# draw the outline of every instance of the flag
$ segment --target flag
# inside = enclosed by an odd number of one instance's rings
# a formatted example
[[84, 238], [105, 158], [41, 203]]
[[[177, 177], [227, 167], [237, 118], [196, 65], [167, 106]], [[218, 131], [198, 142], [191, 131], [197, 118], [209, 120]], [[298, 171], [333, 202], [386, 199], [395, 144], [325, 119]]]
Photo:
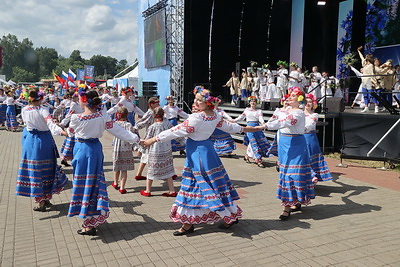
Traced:
[[65, 81], [65, 80], [57, 75], [53, 72], [53, 75], [56, 80], [62, 85]]
[[88, 65], [84, 65], [84, 80], [93, 81], [94, 75], [94, 66]]
[[68, 80], [68, 74], [63, 71], [62, 72], [61, 76], [64, 80]]
[[68, 75], [68, 80], [72, 82], [75, 81], [77, 75], [70, 69], [69, 68]]
[[77, 75], [76, 80], [84, 80], [84, 69], [77, 69]]
[[3, 47], [0, 46], [0, 67], [2, 67], [2, 51]]

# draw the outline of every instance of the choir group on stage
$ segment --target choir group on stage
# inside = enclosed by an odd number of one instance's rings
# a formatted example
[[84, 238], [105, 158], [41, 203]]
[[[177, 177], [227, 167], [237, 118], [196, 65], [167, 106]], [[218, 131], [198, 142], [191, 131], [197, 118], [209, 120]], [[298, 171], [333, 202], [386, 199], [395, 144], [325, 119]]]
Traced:
[[[73, 170], [71, 199], [67, 217], [77, 216], [83, 219], [82, 227], [77, 232], [81, 235], [96, 235], [98, 226], [104, 223], [109, 216], [109, 200], [103, 166], [104, 156], [100, 140], [105, 130], [113, 135], [113, 181], [111, 185], [122, 194], [126, 193], [127, 171], [134, 169], [134, 150], [141, 155], [140, 163], [135, 180], [146, 180], [146, 189], [139, 193], [145, 197], [151, 197], [153, 180], [165, 180], [169, 190], [161, 195], [175, 198], [170, 215], [172, 221], [181, 223], [181, 227], [175, 232], [175, 236], [185, 235], [194, 231], [194, 225], [222, 221], [220, 228], [227, 229], [238, 223], [243, 211], [235, 202], [239, 197], [220, 159], [221, 155], [232, 156], [236, 146], [231, 134], [245, 132], [244, 143], [247, 147], [244, 159], [248, 163], [254, 162], [259, 168], [264, 168], [262, 158], [274, 155], [278, 157], [279, 181], [276, 195], [284, 209], [279, 218], [286, 221], [292, 212], [301, 210], [301, 205], [308, 205], [315, 196], [314, 187], [318, 181], [327, 181], [332, 179], [320, 148], [315, 132], [318, 115], [313, 112], [317, 103], [316, 97], [312, 94], [306, 94], [297, 86], [287, 89], [279, 89], [284, 96], [282, 108], [276, 110], [271, 118], [265, 123], [261, 110], [257, 109], [258, 97], [254, 95], [247, 98], [249, 105], [240, 116], [234, 119], [219, 107], [220, 100], [212, 95], [210, 91], [198, 85], [193, 92], [195, 97], [192, 114], [187, 114], [175, 105], [173, 96], [166, 97], [168, 104], [163, 108], [159, 107], [159, 100], [154, 97], [148, 100], [148, 110], [144, 112], [136, 106], [132, 88], [126, 88], [121, 91], [121, 97], [116, 99], [114, 93], [82, 84], [75, 90], [66, 93], [60, 103], [54, 91], [35, 88], [22, 92], [20, 98], [7, 100], [12, 91], [0, 90], [0, 96], [7, 104], [7, 115], [0, 114], [10, 130], [16, 129], [15, 105], [22, 105], [21, 120], [25, 125], [22, 136], [22, 155], [17, 180], [16, 195], [33, 197], [37, 204], [34, 211], [47, 211], [52, 205], [50, 201], [53, 195], [61, 192], [68, 180], [57, 162], [59, 155], [52, 135], [61, 135], [65, 137], [61, 150], [61, 163], [68, 167], [70, 160]], [[176, 177], [172, 154], [175, 150], [186, 156], [182, 174], [181, 188], [177, 192], [172, 181]], [[278, 130], [274, 142], [270, 144], [263, 133], [263, 129]], [[236, 123], [242, 120], [247, 120], [247, 127]], [[141, 139], [138, 130], [147, 129]], [[147, 177], [142, 173], [147, 164]], [[8, 111], [9, 106], [14, 107], [14, 111]]]

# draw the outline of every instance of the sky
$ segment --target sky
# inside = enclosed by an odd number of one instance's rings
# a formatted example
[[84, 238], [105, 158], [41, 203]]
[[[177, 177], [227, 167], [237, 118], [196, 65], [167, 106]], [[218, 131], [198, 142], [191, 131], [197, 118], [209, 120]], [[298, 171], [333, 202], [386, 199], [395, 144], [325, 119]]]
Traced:
[[0, 36], [11, 34], [16, 36], [20, 42], [26, 37], [33, 42], [33, 47], [43, 47], [54, 48], [61, 56], [69, 57], [73, 50], [80, 50], [82, 58], [88, 59], [94, 55], [110, 56], [120, 60], [125, 59], [132, 64], [137, 57], [137, 0], [1, 0], [0, 17]]

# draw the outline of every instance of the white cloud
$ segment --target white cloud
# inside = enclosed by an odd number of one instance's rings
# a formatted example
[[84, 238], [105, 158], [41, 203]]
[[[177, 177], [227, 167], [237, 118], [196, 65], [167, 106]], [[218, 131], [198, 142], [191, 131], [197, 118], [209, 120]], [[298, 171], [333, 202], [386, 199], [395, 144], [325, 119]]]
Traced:
[[55, 48], [62, 56], [69, 57], [70, 53], [76, 49], [80, 50], [83, 57], [87, 59], [96, 54], [115, 57], [119, 60], [126, 58], [130, 64], [137, 56], [137, 0], [52, 0], [48, 1], [32, 0], [19, 1], [11, 0], [2, 0], [2, 7], [0, 11], [0, 35], [9, 33], [17, 36], [19, 40], [26, 38], [30, 39], [36, 47], [48, 47]]

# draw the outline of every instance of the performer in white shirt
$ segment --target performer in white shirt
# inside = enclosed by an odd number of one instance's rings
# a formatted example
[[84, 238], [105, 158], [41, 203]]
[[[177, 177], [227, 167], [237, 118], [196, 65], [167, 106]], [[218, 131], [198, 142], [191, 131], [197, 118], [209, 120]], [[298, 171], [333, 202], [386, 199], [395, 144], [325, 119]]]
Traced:
[[288, 82], [287, 75], [288, 77], [287, 63], [283, 61], [278, 61], [278, 65], [279, 67], [276, 74], [277, 78], [276, 89], [277, 87], [277, 98], [282, 98], [284, 94], [285, 95], [288, 88]]
[[278, 152], [279, 172], [279, 180], [277, 192], [277, 198], [281, 200], [281, 206], [283, 206], [283, 210], [279, 218], [286, 221], [289, 218], [292, 206], [297, 206], [306, 205], [311, 203], [311, 199], [315, 199], [314, 184], [312, 181], [312, 172], [309, 153], [307, 148], [307, 144], [304, 136], [305, 130], [305, 114], [299, 107], [302, 103], [304, 99], [304, 93], [298, 88], [291, 88], [288, 100], [290, 107], [282, 117], [278, 115], [272, 116], [265, 126], [270, 130], [279, 130]]
[[170, 217], [174, 222], [178, 222], [183, 225], [178, 231], [174, 232], [175, 237], [188, 234], [194, 232], [194, 224], [206, 223], [210, 223], [222, 220], [225, 222], [219, 226], [225, 229], [230, 227], [235, 224], [242, 215], [242, 210], [236, 205], [234, 201], [239, 199], [239, 197], [222, 163], [214, 149], [212, 141], [209, 138], [216, 127], [225, 132], [232, 133], [246, 131], [256, 131], [261, 129], [261, 127], [242, 127], [235, 123], [231, 123], [224, 120], [218, 113], [214, 112], [214, 105], [218, 100], [210, 95], [209, 91], [197, 86], [194, 92], [196, 96], [195, 103], [198, 108], [199, 112], [191, 114], [184, 122], [145, 141], [144, 145], [149, 146], [156, 142], [167, 142], [178, 137], [187, 137], [187, 157], [182, 174], [182, 184], [171, 211]]
[[268, 85], [267, 72], [270, 70], [265, 69], [262, 74], [259, 78], [260, 89], [259, 92], [259, 98], [261, 102], [266, 102], [267, 100]]
[[4, 93], [4, 89], [2, 88], [0, 88], [0, 126], [1, 126], [5, 125], [6, 117], [6, 112], [7, 106], [5, 102], [5, 101], [7, 98], [6, 94]]
[[131, 98], [133, 94], [132, 89], [128, 88], [122, 90], [122, 96], [118, 103], [107, 111], [108, 114], [115, 114], [119, 107], [123, 106], [127, 108], [129, 113], [128, 114], [128, 118], [129, 122], [133, 125], [135, 125], [135, 113], [140, 117], [144, 116], [144, 112], [138, 107], [134, 104], [132, 99]]
[[16, 195], [28, 197], [35, 197], [35, 202], [39, 204], [32, 210], [43, 212], [52, 206], [50, 202], [53, 195], [61, 192], [68, 180], [57, 164], [58, 153], [52, 134], [57, 135], [67, 135], [62, 129], [54, 123], [48, 109], [40, 105], [43, 95], [34, 90], [29, 91], [29, 105], [22, 109], [21, 115], [26, 126], [23, 131], [22, 146], [22, 153], [20, 166], [18, 172], [16, 191]]
[[[265, 167], [262, 161], [262, 157], [265, 157], [267, 152], [270, 145], [263, 132], [259, 131], [257, 132], [247, 133], [244, 138], [243, 144], [247, 146], [246, 154], [244, 159], [247, 163], [251, 163], [250, 159], [254, 160], [258, 167], [263, 168]], [[258, 100], [257, 98], [252, 96], [248, 100], [250, 104], [250, 107], [245, 109], [243, 113], [240, 116], [233, 120], [233, 122], [238, 122], [246, 119], [248, 126], [255, 126], [264, 125], [263, 114], [261, 110], [256, 108]]]
[[69, 136], [74, 135], [76, 139], [76, 143], [74, 149], [74, 158], [72, 162], [73, 168], [73, 182], [72, 195], [67, 217], [78, 216], [84, 219], [82, 229], [78, 230], [78, 234], [83, 235], [97, 235], [96, 227], [101, 224], [105, 223], [109, 215], [109, 201], [103, 167], [104, 156], [100, 140], [105, 130], [118, 138], [133, 144], [139, 142], [138, 136], [126, 130], [117, 124], [113, 122], [107, 113], [101, 110], [101, 100], [96, 91], [90, 91], [86, 92], [84, 88], [79, 88], [80, 102], [84, 107], [84, 112], [81, 114], [72, 114], [70, 124], [68, 130]]
[[290, 72], [288, 76], [287, 75], [288, 81], [288, 88], [297, 87], [301, 87], [300, 73], [297, 70], [298, 66], [296, 63], [292, 62], [290, 65]]
[[314, 95], [317, 99], [321, 98], [321, 89], [319, 85], [322, 78], [322, 76], [320, 72], [318, 72], [318, 68], [317, 66], [313, 66], [312, 68], [312, 72], [310, 75], [311, 82], [310, 85], [308, 92], [309, 93]]

